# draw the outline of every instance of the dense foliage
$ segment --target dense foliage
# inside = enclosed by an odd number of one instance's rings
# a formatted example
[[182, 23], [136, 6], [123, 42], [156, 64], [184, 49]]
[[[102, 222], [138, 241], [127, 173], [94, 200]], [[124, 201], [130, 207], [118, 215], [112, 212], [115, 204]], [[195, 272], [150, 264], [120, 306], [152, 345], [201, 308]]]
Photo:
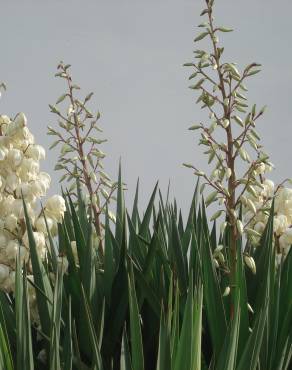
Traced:
[[[198, 204], [197, 190], [192, 201], [188, 218], [185, 226], [176, 204], [164, 202], [160, 193], [155, 207], [156, 186], [143, 217], [138, 212], [138, 189], [131, 215], [126, 211], [123, 198], [121, 176], [119, 182], [116, 219], [117, 223], [113, 231], [107, 216], [105, 226], [105, 256], [99, 254], [97, 246], [92, 245], [92, 226], [80, 196], [77, 210], [70, 199], [66, 198], [67, 206], [64, 221], [59, 227], [59, 251], [68, 256], [69, 268], [65, 274], [56, 255], [56, 247], [52, 239], [48, 260], [43, 263], [38, 256], [29, 219], [27, 223], [34, 277], [34, 282], [27, 281], [18, 261], [15, 298], [1, 292], [1, 303], [0, 360], [2, 369], [159, 369], [288, 369], [291, 353], [291, 297], [292, 281], [291, 266], [292, 260], [291, 251], [280, 268], [275, 269], [275, 252], [272, 241], [273, 218], [270, 219], [257, 249], [250, 251], [257, 265], [257, 274], [252, 274], [244, 265], [239, 241], [237, 260], [238, 264], [234, 300], [234, 312], [230, 311], [230, 295], [225, 295], [229, 271], [215, 268], [213, 255], [218, 243], [215, 226], [210, 230], [207, 223], [204, 204]], [[39, 310], [41, 327], [31, 326], [27, 290], [33, 282]], [[230, 262], [227, 228], [219, 243], [224, 245], [223, 254], [228, 266]], [[78, 260], [74, 259], [71, 245], [76, 240]]]

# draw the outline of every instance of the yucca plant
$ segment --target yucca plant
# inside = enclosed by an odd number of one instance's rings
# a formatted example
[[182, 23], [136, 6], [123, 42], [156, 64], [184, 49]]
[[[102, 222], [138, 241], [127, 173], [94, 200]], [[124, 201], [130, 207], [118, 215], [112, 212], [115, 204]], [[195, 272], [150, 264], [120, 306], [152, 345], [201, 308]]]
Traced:
[[[228, 279], [225, 271], [216, 269], [213, 260], [213, 254], [218, 242], [215, 225], [209, 230], [204, 203], [198, 204], [196, 189], [185, 226], [176, 204], [164, 203], [159, 191], [159, 201], [155, 204], [156, 186], [153, 192], [143, 218], [138, 211], [138, 188], [131, 216], [125, 208], [120, 174], [116, 215], [117, 223], [113, 231], [107, 215], [105, 227], [105, 254], [101, 257], [92, 246], [92, 226], [90, 215], [82, 214], [84, 207], [83, 200], [79, 198], [77, 210], [68, 196], [68, 208], [63, 222], [59, 227], [58, 247], [52, 242], [47, 262], [43, 264], [37, 255], [29, 218], [27, 222], [34, 275], [34, 282], [28, 280], [18, 261], [15, 294], [12, 298], [1, 292], [1, 369], [12, 369], [169, 369], [288, 369], [291, 358], [291, 289], [292, 285], [291, 262], [291, 251], [279, 269], [275, 267], [275, 254], [272, 229], [273, 216], [269, 221], [260, 243], [253, 255], [257, 266], [257, 274], [253, 274], [244, 266], [240, 243], [238, 247], [238, 265], [235, 288], [236, 302], [233, 319], [230, 315], [230, 295], [224, 295]], [[41, 325], [33, 326], [30, 320], [27, 290], [29, 284], [33, 284], [36, 293]], [[67, 255], [69, 263], [68, 271], [64, 271], [62, 264], [56, 257], [56, 249]], [[73, 258], [72, 241], [77, 243], [78, 260]], [[228, 239], [228, 229], [222, 237]]]
[[[101, 370], [196, 370], [204, 369], [233, 370], [289, 370], [292, 353], [292, 265], [291, 250], [278, 261], [276, 255], [281, 249], [282, 237], [277, 232], [279, 200], [269, 197], [269, 207], [260, 210], [266, 217], [262, 233], [242, 225], [242, 216], [247, 205], [255, 210], [253, 218], [259, 213], [250, 197], [243, 198], [245, 192], [257, 195], [254, 186], [263, 187], [263, 178], [257, 179], [256, 169], [263, 164], [268, 166], [267, 157], [262, 157], [255, 139], [254, 121], [263, 114], [254, 107], [244, 122], [232, 113], [232, 108], [243, 113], [245, 97], [237, 91], [242, 82], [234, 65], [219, 62], [223, 51], [217, 47], [216, 31], [227, 32], [226, 28], [213, 26], [213, 0], [206, 0], [206, 7], [201, 14], [208, 17], [209, 23], [200, 25], [207, 29], [196, 38], [196, 42], [210, 35], [214, 51], [209, 55], [202, 51], [196, 52], [200, 64], [190, 63], [199, 70], [191, 74], [191, 80], [200, 74], [205, 74], [192, 88], [201, 92], [198, 100], [212, 110], [217, 100], [223, 111], [223, 116], [216, 118], [217, 111], [211, 112], [211, 119], [217, 118], [208, 129], [202, 124], [190, 128], [203, 130], [200, 144], [207, 146], [210, 164], [216, 157], [219, 163], [210, 177], [195, 168], [199, 179], [191, 201], [186, 222], [175, 200], [164, 199], [156, 184], [144, 213], [140, 213], [138, 207], [139, 183], [137, 187], [132, 212], [125, 207], [121, 169], [119, 169], [118, 182], [107, 187], [117, 189], [116, 216], [110, 215], [107, 200], [102, 208], [104, 215], [104, 224], [101, 228], [101, 209], [93, 191], [94, 176], [89, 174], [90, 168], [101, 165], [98, 156], [96, 165], [88, 164], [84, 150], [89, 147], [89, 157], [96, 142], [90, 139], [84, 122], [93, 117], [85, 104], [91, 96], [82, 102], [75, 98], [67, 65], [60, 64], [60, 77], [67, 81], [69, 89], [57, 102], [69, 99], [71, 106], [69, 116], [64, 116], [55, 106], [50, 109], [62, 119], [60, 125], [71, 138], [68, 142], [61, 132], [50, 129], [64, 148], [57, 167], [64, 170], [72, 186], [63, 193], [67, 207], [62, 222], [58, 224], [58, 237], [54, 238], [47, 227], [49, 245], [46, 259], [40, 260], [25, 199], [23, 201], [33, 277], [29, 277], [19, 255], [16, 261], [15, 291], [11, 293], [0, 292], [0, 369]], [[219, 89], [223, 95], [223, 101], [208, 93], [203, 84], [207, 78], [204, 69], [210, 66], [206, 59], [210, 60], [220, 80], [214, 93]], [[250, 164], [247, 175], [240, 178], [243, 192], [237, 199], [234, 152]], [[224, 212], [220, 208], [209, 221], [206, 214], [206, 207], [219, 197], [226, 206], [223, 227], [218, 228], [216, 224]], [[226, 131], [230, 151], [223, 145], [215, 146], [213, 133], [218, 124]], [[243, 126], [242, 145], [236, 148], [237, 143], [233, 139], [232, 120]], [[242, 147], [247, 141], [257, 149], [258, 159], [250, 163]], [[205, 200], [200, 198], [204, 185], [199, 183], [201, 179], [215, 189]], [[30, 295], [36, 296], [38, 318], [32, 319]], [[226, 95], [225, 87], [237, 81], [235, 95]], [[72, 162], [68, 143], [77, 149], [79, 157]], [[253, 65], [242, 74], [247, 77], [255, 72]], [[82, 183], [89, 193], [89, 203], [82, 193]], [[90, 124], [89, 131], [95, 127], [98, 115]], [[99, 171], [101, 184], [106, 186], [103, 173]], [[83, 177], [78, 177], [78, 165], [83, 169]], [[221, 157], [225, 149], [227, 168]], [[227, 188], [222, 187], [223, 177], [227, 182]]]

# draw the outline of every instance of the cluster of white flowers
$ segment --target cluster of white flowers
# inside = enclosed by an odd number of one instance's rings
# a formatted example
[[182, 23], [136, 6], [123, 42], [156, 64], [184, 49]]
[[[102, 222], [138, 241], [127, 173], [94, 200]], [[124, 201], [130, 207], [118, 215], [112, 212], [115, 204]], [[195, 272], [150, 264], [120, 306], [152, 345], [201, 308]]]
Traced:
[[274, 229], [275, 245], [278, 257], [284, 257], [288, 254], [292, 240], [292, 189], [282, 186], [275, 188], [274, 182], [268, 179], [264, 179], [261, 186], [249, 186], [246, 193], [242, 198], [242, 202], [244, 206], [243, 211], [244, 216], [243, 220], [244, 224], [244, 229], [253, 245], [257, 245], [268, 221], [269, 214], [273, 199], [275, 200], [274, 205]]
[[[47, 229], [44, 216], [39, 207], [39, 200], [45, 196], [51, 181], [50, 176], [45, 172], [41, 172], [39, 161], [45, 159], [45, 151], [43, 147], [36, 144], [33, 136], [27, 126], [27, 119], [23, 113], [19, 113], [13, 121], [6, 115], [0, 115], [0, 289], [10, 292], [14, 290], [15, 274], [15, 262], [18, 254], [22, 263], [26, 263], [29, 272], [31, 269], [28, 236], [26, 231], [22, 196], [25, 201], [34, 233], [34, 237], [39, 255], [43, 259], [46, 254]], [[48, 227], [53, 237], [57, 232], [57, 222], [61, 222], [65, 209], [65, 201], [61, 196], [55, 195], [48, 199], [44, 206], [44, 211]], [[33, 298], [35, 290], [29, 289]]]

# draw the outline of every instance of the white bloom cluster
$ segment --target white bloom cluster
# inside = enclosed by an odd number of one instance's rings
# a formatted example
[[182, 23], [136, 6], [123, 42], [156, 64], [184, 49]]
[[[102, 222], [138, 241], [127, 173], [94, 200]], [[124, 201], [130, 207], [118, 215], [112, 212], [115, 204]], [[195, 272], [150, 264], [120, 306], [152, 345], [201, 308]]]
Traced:
[[272, 204], [272, 200], [275, 199], [274, 208], [274, 230], [275, 242], [278, 254], [285, 257], [288, 253], [292, 242], [292, 189], [281, 186], [276, 189], [272, 180], [265, 179], [261, 186], [249, 187], [247, 193], [242, 198], [245, 230], [252, 243], [256, 245], [259, 241], [261, 235], [264, 230], [269, 217], [269, 210]]
[[[0, 289], [10, 292], [14, 290], [15, 274], [15, 261], [18, 253], [22, 262], [27, 264], [28, 271], [31, 271], [28, 237], [26, 230], [22, 197], [24, 198], [34, 233], [37, 249], [41, 258], [45, 258], [46, 248], [47, 229], [44, 216], [38, 209], [40, 198], [45, 196], [51, 181], [50, 176], [45, 172], [41, 172], [39, 161], [45, 159], [45, 152], [44, 148], [36, 144], [33, 136], [27, 126], [27, 119], [23, 113], [19, 113], [13, 121], [6, 115], [0, 115]], [[48, 227], [53, 237], [57, 232], [57, 222], [60, 222], [65, 210], [65, 201], [61, 196], [55, 195], [48, 199], [44, 207]], [[33, 289], [30, 289], [32, 297], [34, 296]]]

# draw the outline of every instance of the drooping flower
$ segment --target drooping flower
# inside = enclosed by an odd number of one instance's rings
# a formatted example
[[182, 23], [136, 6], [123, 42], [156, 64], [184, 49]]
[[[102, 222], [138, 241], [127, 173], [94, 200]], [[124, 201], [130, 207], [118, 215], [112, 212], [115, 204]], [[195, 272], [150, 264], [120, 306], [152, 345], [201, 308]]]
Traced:
[[[23, 113], [19, 113], [12, 121], [7, 115], [0, 115], [0, 289], [9, 292], [14, 290], [16, 257], [19, 255], [21, 263], [27, 263], [27, 272], [31, 271], [29, 259], [29, 245], [28, 236], [25, 230], [25, 219], [23, 203], [24, 198], [32, 227], [38, 254], [43, 259], [46, 255], [46, 249], [48, 233], [44, 217], [39, 206], [39, 202], [46, 194], [49, 188], [51, 180], [49, 174], [40, 171], [40, 161], [45, 159], [45, 151], [43, 147], [35, 143], [34, 137], [27, 127], [27, 118]], [[65, 203], [62, 197], [55, 195], [47, 200], [45, 208], [47, 225], [52, 235], [56, 235], [57, 223], [61, 221], [65, 210]], [[31, 293], [30, 307], [36, 306], [33, 300], [35, 293]], [[28, 290], [34, 292], [33, 288]]]

